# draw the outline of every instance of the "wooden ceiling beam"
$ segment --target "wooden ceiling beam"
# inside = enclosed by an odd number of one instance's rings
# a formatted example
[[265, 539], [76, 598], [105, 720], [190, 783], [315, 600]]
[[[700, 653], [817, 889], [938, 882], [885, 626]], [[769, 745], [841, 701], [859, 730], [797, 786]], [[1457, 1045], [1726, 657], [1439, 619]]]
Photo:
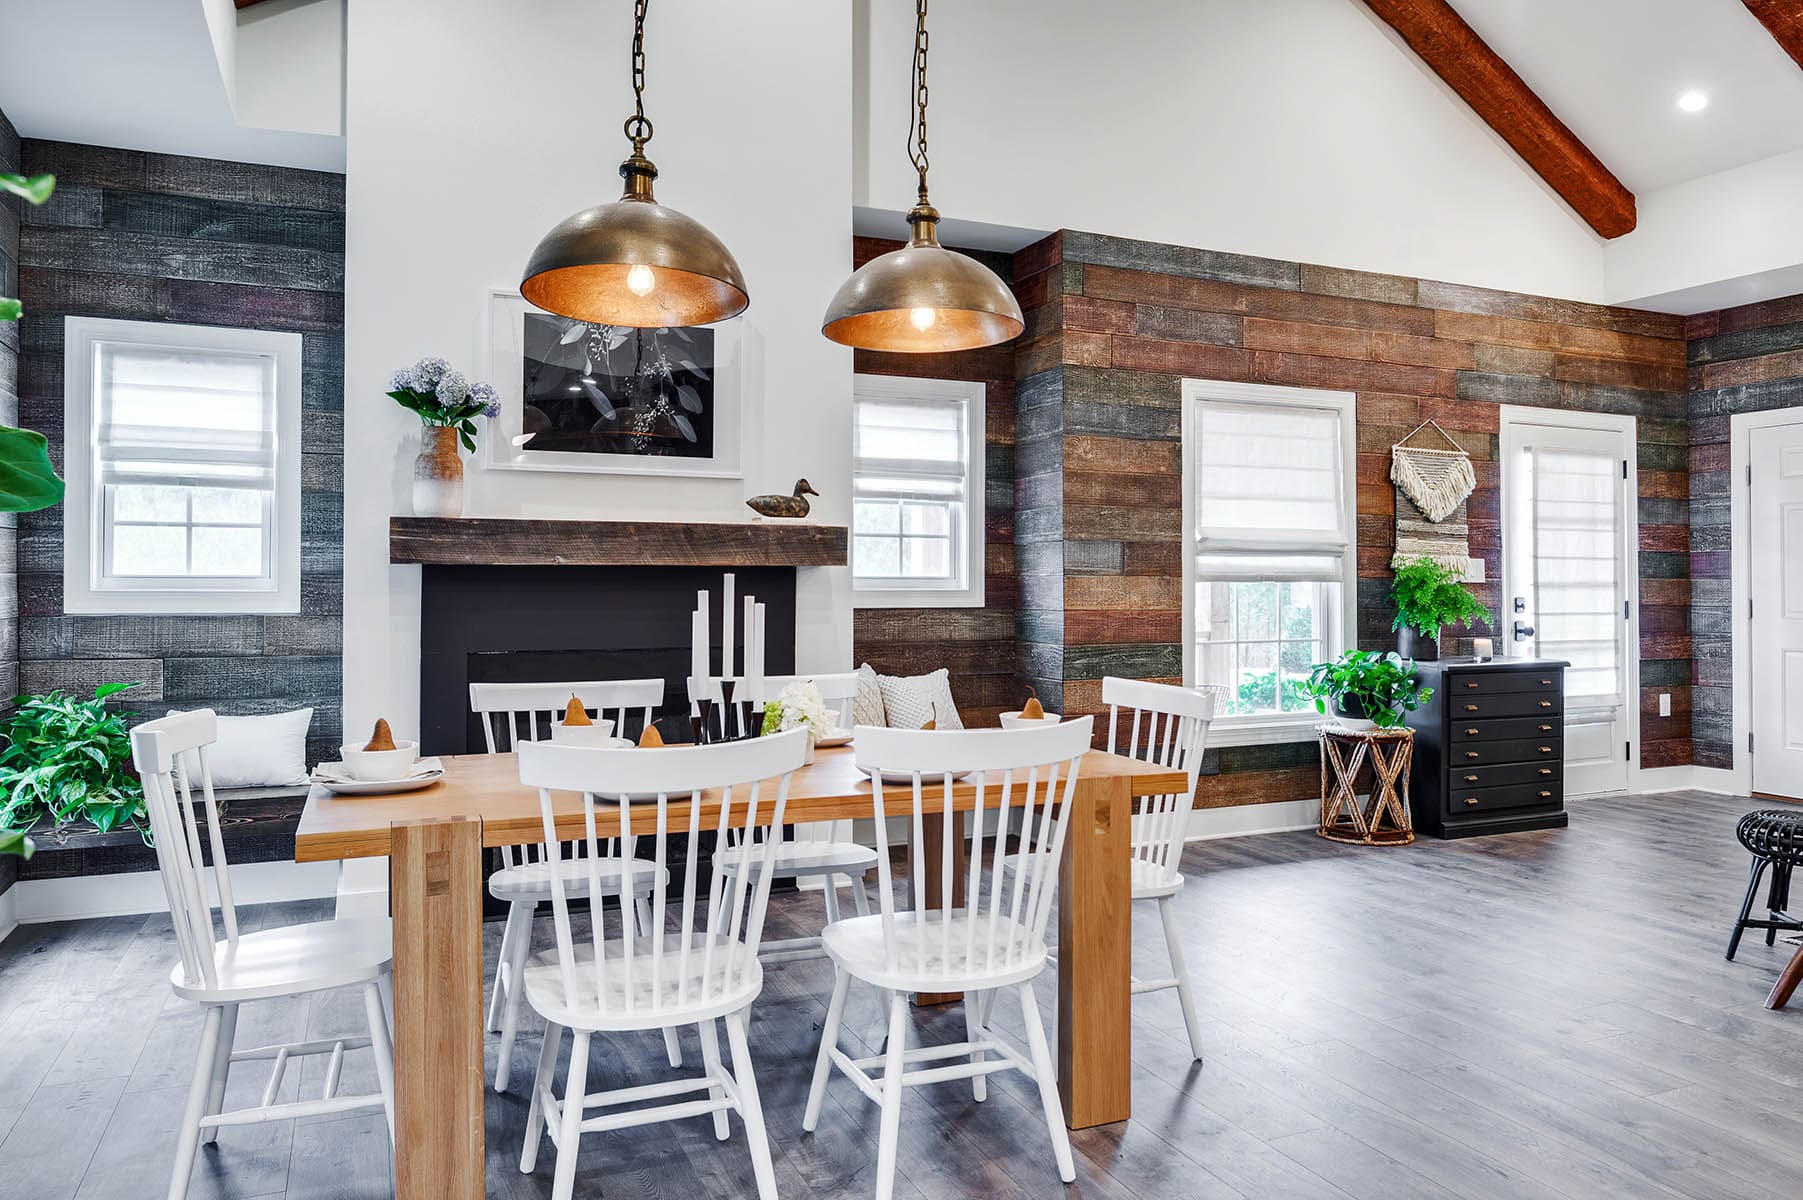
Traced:
[[1634, 230], [1637, 218], [1635, 197], [1445, 0], [1363, 0], [1370, 10], [1399, 34], [1423, 62], [1450, 87], [1601, 236], [1613, 239]]
[[1744, 5], [1765, 27], [1779, 44], [1799, 66], [1803, 68], [1803, 0], [1743, 0]]

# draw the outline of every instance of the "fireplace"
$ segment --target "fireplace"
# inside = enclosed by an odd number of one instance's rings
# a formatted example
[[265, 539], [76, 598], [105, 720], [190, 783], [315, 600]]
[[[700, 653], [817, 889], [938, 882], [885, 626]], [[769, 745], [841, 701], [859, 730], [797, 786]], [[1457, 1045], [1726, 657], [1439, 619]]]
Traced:
[[480, 753], [485, 746], [479, 722], [469, 711], [469, 683], [662, 678], [666, 686], [657, 724], [668, 742], [690, 741], [686, 682], [691, 660], [691, 618], [698, 590], [710, 591], [711, 645], [721, 645], [724, 572], [735, 574], [735, 605], [748, 591], [767, 607], [766, 673], [774, 675], [793, 673], [795, 642], [795, 571], [793, 567], [428, 565], [422, 566], [420, 713], [422, 754]]

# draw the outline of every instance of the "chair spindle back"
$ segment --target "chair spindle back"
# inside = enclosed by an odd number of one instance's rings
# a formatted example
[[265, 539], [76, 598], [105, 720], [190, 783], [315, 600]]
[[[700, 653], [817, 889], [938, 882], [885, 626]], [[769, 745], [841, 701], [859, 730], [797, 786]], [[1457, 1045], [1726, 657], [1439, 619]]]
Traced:
[[[1186, 793], [1145, 798], [1133, 822], [1132, 849], [1133, 857], [1159, 876], [1177, 873], [1202, 765], [1208, 727], [1225, 697], [1226, 688], [1210, 685], [1194, 688], [1110, 676], [1103, 679], [1102, 700], [1109, 710], [1107, 750], [1187, 773], [1188, 785]], [[1126, 725], [1124, 740], [1118, 740]]]

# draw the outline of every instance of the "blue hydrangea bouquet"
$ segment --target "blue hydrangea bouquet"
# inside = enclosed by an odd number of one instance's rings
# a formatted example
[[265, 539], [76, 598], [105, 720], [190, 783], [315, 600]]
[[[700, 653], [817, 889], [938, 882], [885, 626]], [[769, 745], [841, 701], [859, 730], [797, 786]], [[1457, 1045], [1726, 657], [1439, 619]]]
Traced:
[[393, 374], [387, 395], [417, 415], [425, 426], [454, 428], [464, 447], [473, 452], [476, 448], [476, 417], [495, 418], [499, 413], [499, 393], [490, 383], [472, 383], [443, 358], [425, 357]]

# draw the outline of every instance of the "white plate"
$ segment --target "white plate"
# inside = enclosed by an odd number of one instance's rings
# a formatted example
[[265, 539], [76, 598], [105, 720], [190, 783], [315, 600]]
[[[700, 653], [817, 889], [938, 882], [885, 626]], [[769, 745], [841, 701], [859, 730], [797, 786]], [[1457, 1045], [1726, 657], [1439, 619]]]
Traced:
[[443, 778], [445, 772], [441, 770], [427, 775], [384, 781], [344, 781], [314, 777], [313, 781], [335, 794], [346, 795], [363, 795], [392, 794], [416, 791], [433, 785]]
[[[910, 772], [882, 772], [882, 780], [887, 785], [899, 785], [908, 788], [911, 792], [914, 775]], [[923, 773], [922, 778], [923, 789], [934, 787], [941, 781], [944, 773]], [[953, 775], [954, 781], [963, 781], [971, 778], [974, 772]], [[867, 777], [871, 773], [860, 765], [859, 773]]]
[[828, 736], [816, 740], [815, 744], [816, 748], [833, 748], [850, 744], [853, 739], [852, 730], [837, 729], [830, 732]]

